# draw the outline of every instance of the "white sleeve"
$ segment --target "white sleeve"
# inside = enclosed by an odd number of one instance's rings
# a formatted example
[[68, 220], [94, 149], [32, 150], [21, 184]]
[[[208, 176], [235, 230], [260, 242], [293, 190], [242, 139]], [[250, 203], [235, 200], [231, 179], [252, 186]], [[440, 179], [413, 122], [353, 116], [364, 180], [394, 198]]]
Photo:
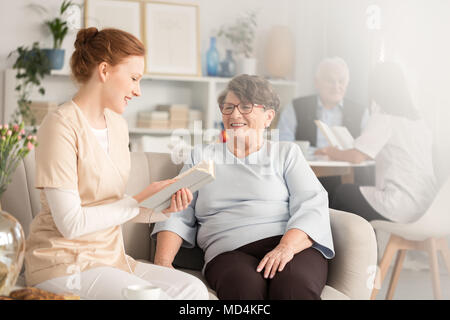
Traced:
[[91, 207], [82, 207], [80, 197], [78, 191], [53, 188], [44, 188], [45, 193], [51, 213], [57, 228], [65, 238], [72, 239], [94, 232], [102, 230], [122, 224], [137, 216], [140, 212], [138, 202], [130, 196], [128, 196], [118, 201], [109, 204]]
[[364, 132], [365, 129], [367, 125], [370, 118], [370, 114], [368, 109], [366, 108], [361, 121], [360, 129], [361, 133]]
[[367, 155], [373, 159], [375, 159], [378, 154], [388, 142], [392, 133], [392, 121], [391, 117], [383, 114], [373, 114], [369, 119], [365, 128], [361, 136], [356, 139], [354, 143], [354, 148], [358, 150]]

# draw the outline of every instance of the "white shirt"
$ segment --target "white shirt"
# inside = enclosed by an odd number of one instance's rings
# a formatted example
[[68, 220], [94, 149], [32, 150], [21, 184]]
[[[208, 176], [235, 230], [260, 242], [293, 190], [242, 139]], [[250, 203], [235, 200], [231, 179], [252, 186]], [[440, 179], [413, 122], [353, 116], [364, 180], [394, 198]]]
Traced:
[[109, 146], [108, 139], [108, 128], [102, 129], [95, 129], [91, 127], [92, 132], [93, 132], [97, 139], [103, 150], [108, 154], [109, 149], [108, 144]]
[[370, 118], [362, 135], [355, 140], [355, 148], [376, 160], [376, 187], [363, 186], [360, 189], [365, 198], [376, 211], [387, 218], [400, 223], [406, 223], [416, 220], [424, 214], [437, 192], [432, 159], [432, 133], [426, 125], [423, 120], [413, 121], [405, 118], [378, 113], [374, 113]]

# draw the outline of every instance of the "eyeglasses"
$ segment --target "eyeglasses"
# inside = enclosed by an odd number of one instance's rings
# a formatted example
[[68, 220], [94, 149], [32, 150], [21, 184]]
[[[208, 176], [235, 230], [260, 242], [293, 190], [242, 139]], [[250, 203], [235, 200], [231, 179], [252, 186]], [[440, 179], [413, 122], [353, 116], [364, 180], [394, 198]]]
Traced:
[[265, 109], [266, 108], [264, 105], [252, 104], [240, 104], [236, 105], [231, 103], [226, 103], [219, 105], [220, 110], [223, 115], [231, 115], [234, 111], [236, 107], [237, 107], [240, 113], [243, 114], [248, 114], [252, 112], [254, 107], [255, 108], [261, 108]]

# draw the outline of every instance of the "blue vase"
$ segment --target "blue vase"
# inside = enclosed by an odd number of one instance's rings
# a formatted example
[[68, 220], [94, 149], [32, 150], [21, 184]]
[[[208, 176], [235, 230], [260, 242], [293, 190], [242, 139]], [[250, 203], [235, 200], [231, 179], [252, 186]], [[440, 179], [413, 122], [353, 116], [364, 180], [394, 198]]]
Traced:
[[219, 55], [218, 51], [216, 47], [216, 38], [211, 36], [210, 41], [210, 47], [208, 51], [207, 52], [207, 72], [208, 76], [216, 76], [218, 75], [219, 61]]
[[226, 53], [226, 59], [221, 62], [220, 66], [221, 71], [220, 76], [225, 77], [233, 77], [236, 73], [236, 63], [234, 59], [232, 54], [232, 50], [227, 50]]
[[64, 64], [64, 60], [65, 50], [63, 49], [43, 49], [43, 51], [47, 56], [50, 64], [50, 68], [53, 70], [59, 70], [63, 68]]

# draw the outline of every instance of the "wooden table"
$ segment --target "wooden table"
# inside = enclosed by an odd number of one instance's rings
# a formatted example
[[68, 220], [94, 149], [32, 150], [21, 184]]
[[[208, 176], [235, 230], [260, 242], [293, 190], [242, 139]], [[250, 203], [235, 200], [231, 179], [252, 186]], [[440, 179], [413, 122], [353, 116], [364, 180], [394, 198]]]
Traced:
[[375, 161], [366, 161], [360, 164], [353, 164], [349, 162], [334, 161], [324, 160], [309, 160], [308, 162], [316, 176], [318, 177], [340, 176], [342, 183], [354, 183], [354, 168], [359, 167], [364, 167], [373, 166], [375, 163]]

